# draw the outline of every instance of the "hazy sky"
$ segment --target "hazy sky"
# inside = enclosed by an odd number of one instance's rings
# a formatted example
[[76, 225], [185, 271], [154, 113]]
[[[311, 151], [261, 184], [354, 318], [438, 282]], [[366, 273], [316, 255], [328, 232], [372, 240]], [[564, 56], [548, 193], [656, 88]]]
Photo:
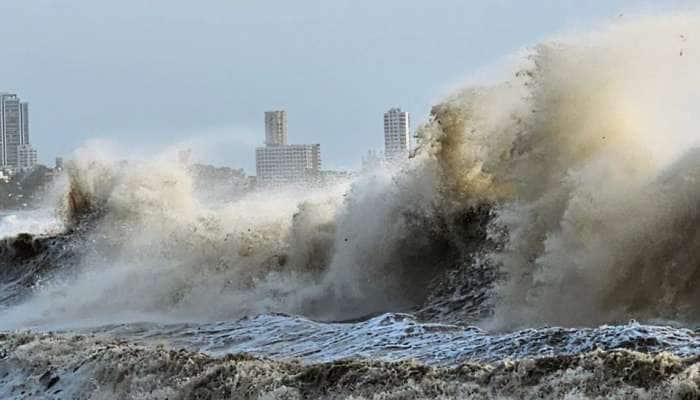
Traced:
[[119, 0], [0, 0], [0, 34], [3, 39], [0, 67], [0, 91], [15, 91], [30, 104], [31, 141], [38, 149], [41, 161], [50, 164], [56, 155], [66, 155], [86, 141], [99, 138], [111, 141], [121, 148], [144, 154], [173, 143], [193, 146], [198, 157], [218, 165], [228, 165], [254, 172], [254, 147], [262, 143], [264, 136], [263, 111], [282, 108], [288, 110], [290, 143], [321, 143], [324, 168], [356, 167], [369, 148], [383, 148], [382, 113], [395, 105], [411, 112], [415, 123], [425, 119], [433, 100], [477, 70], [496, 63], [509, 54], [552, 34], [615, 19], [619, 14], [649, 11], [649, 4], [669, 8], [696, 3], [685, 1], [578, 0], [542, 1], [507, 0], [477, 1], [439, 0], [314, 0]]

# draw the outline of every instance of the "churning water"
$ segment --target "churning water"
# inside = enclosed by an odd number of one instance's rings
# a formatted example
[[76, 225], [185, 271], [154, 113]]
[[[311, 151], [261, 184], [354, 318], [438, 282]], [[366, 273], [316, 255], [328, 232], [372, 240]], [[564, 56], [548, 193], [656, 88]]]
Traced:
[[57, 189], [57, 209], [5, 214], [0, 221], [3, 243], [0, 279], [0, 393], [3, 397], [74, 398], [481, 398], [566, 397], [698, 398], [700, 341], [694, 328], [700, 319], [700, 159], [697, 109], [700, 92], [700, 17], [690, 13], [622, 21], [587, 34], [562, 37], [534, 46], [502, 84], [461, 88], [432, 108], [429, 121], [419, 129], [419, 144], [414, 157], [402, 165], [384, 166], [318, 189], [257, 190], [214, 204], [195, 190], [189, 169], [164, 156], [126, 165], [89, 149], [77, 152]]

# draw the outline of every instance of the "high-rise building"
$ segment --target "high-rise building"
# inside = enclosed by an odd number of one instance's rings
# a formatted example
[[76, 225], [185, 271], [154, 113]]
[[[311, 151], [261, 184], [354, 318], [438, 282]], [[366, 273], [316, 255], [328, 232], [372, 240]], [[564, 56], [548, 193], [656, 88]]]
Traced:
[[287, 115], [286, 111], [280, 110], [272, 111], [265, 112], [265, 120], [266, 138], [265, 142], [266, 146], [280, 146], [287, 145], [287, 138], [288, 134], [287, 129]]
[[294, 145], [287, 145], [260, 147], [256, 149], [256, 171], [258, 182], [262, 184], [270, 185], [281, 185], [289, 183], [308, 182], [317, 178], [321, 169], [320, 144], [304, 144]]
[[36, 163], [36, 151], [29, 145], [29, 122], [28, 103], [20, 101], [16, 94], [8, 93], [0, 93], [0, 168], [14, 172], [21, 170], [29, 169], [34, 167]]
[[287, 115], [285, 111], [271, 111], [265, 113], [266, 136], [265, 146], [256, 148], [256, 168], [257, 182], [264, 186], [277, 186], [292, 183], [309, 182], [318, 179], [321, 168], [320, 144], [287, 144]]
[[22, 144], [29, 144], [29, 118], [28, 103], [24, 102], [21, 102], [20, 105], [21, 130], [21, 134]]
[[31, 145], [27, 143], [17, 146], [17, 170], [23, 171], [31, 169], [37, 164], [37, 150], [33, 149]]
[[408, 158], [410, 143], [410, 116], [408, 112], [404, 112], [399, 108], [392, 108], [384, 113], [384, 124], [385, 156], [388, 161], [394, 161]]

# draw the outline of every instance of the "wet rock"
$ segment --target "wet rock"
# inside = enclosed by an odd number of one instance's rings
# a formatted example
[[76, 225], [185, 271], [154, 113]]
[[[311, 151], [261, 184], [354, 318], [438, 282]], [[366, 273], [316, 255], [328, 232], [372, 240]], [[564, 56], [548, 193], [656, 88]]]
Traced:
[[4, 253], [11, 257], [21, 259], [26, 259], [34, 257], [40, 253], [42, 249], [42, 247], [39, 242], [35, 239], [33, 235], [26, 233], [21, 233], [15, 237], [6, 239], [3, 247], [4, 249], [3, 253]]

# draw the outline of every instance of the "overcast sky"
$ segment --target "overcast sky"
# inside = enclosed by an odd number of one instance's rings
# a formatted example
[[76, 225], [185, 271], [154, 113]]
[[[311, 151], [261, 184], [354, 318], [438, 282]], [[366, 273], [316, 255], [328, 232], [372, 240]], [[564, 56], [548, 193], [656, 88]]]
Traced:
[[31, 139], [44, 163], [52, 164], [54, 156], [67, 154], [90, 139], [103, 139], [142, 155], [174, 143], [193, 147], [200, 160], [254, 171], [254, 147], [264, 142], [264, 110], [285, 109], [289, 114], [289, 134], [291, 143], [321, 143], [324, 168], [355, 168], [368, 149], [382, 149], [382, 113], [390, 107], [399, 106], [411, 113], [416, 124], [425, 119], [432, 102], [463, 80], [512, 53], [556, 33], [611, 20], [621, 13], [648, 12], [651, 6], [669, 8], [696, 3], [687, 1], [577, 0], [542, 1], [378, 0], [108, 0], [0, 0], [0, 32], [1, 38], [0, 91], [15, 91], [30, 104]]

